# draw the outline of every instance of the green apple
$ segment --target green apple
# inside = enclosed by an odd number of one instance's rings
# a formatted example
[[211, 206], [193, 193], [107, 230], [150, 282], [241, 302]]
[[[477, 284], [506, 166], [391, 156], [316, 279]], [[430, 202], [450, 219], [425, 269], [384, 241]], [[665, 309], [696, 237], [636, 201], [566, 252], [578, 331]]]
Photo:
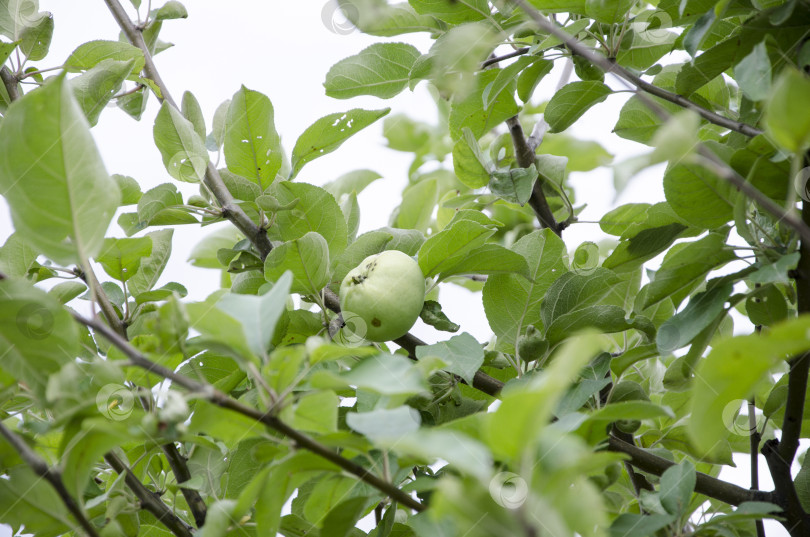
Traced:
[[405, 253], [393, 249], [367, 257], [356, 267], [348, 272], [341, 284], [339, 293], [344, 319], [351, 318], [352, 330], [356, 335], [371, 341], [381, 342], [396, 339], [406, 334], [416, 321], [423, 307], [425, 291], [425, 278], [416, 261]]

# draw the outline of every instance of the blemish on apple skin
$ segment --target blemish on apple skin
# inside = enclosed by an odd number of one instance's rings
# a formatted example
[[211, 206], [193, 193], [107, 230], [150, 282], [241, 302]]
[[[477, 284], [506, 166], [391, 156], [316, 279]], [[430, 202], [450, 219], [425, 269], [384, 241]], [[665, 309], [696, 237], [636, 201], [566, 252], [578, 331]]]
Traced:
[[381, 325], [381, 321], [377, 318], [375, 317], [371, 322], [371, 324], [375, 327], [380, 327]]

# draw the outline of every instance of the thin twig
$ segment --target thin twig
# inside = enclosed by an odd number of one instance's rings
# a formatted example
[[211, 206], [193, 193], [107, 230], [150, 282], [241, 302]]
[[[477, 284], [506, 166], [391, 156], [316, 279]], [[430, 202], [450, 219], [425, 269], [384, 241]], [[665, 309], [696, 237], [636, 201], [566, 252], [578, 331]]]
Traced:
[[[209, 161], [207, 165], [203, 182], [217, 200], [222, 210], [223, 216], [232, 222], [255, 246], [263, 260], [272, 249], [272, 245], [265, 231], [255, 224], [236, 202], [224, 183], [216, 167]], [[126, 37], [132, 45], [140, 48], [144, 55], [145, 63], [143, 72], [145, 76], [153, 81], [159, 89], [158, 99], [179, 110], [167, 87], [156, 68], [150, 52], [144, 41], [141, 31], [135, 26], [118, 0], [104, 0], [108, 8]]]
[[98, 533], [83, 511], [69, 493], [62, 480], [60, 471], [51, 467], [37, 454], [16, 434], [0, 420], [0, 433], [15, 450], [35, 474], [45, 479], [55, 490], [61, 500], [87, 534], [91, 537], [98, 537]]
[[481, 66], [482, 69], [499, 62], [519, 56], [523, 55], [529, 52], [530, 47], [525, 47], [518, 49], [513, 52], [505, 54], [504, 55], [490, 58], [483, 62]]
[[112, 304], [100, 284], [89, 262], [88, 261], [83, 268], [80, 274], [81, 279], [90, 287], [91, 293], [94, 299], [98, 304], [105, 318], [110, 326], [120, 335], [125, 338], [127, 337], [126, 328], [121, 320]]
[[138, 498], [141, 504], [141, 508], [151, 513], [177, 537], [193, 537], [192, 528], [181, 519], [160, 499], [158, 495], [145, 487], [126, 464], [114, 453], [110, 452], [104, 455], [105, 460], [119, 475], [124, 474], [124, 478], [127, 485]]
[[[744, 123], [732, 120], [705, 109], [683, 97], [648, 83], [616, 63], [614, 59], [603, 56], [553, 24], [524, 0], [511, 0], [517, 5], [544, 31], [558, 38], [575, 53], [585, 58], [594, 65], [607, 73], [611, 73], [628, 82], [640, 90], [696, 112], [709, 121], [713, 123], [748, 136], [760, 135], [762, 131]], [[784, 209], [748, 182], [704, 145], [700, 144], [697, 151], [713, 167], [713, 171], [722, 179], [733, 185], [751, 199], [761, 205], [764, 210], [783, 221], [800, 235], [802, 239], [810, 242], [810, 227], [790, 211]], [[640, 99], [660, 117], [665, 120], [669, 114], [645, 95], [636, 92]]]
[[695, 111], [702, 117], [710, 122], [751, 137], [763, 134], [761, 130], [747, 124], [727, 118], [705, 108], [678, 94], [665, 90], [647, 82], [641, 78], [618, 64], [614, 60], [603, 55], [583, 44], [576, 38], [550, 22], [536, 9], [531, 6], [524, 0], [511, 0], [516, 4], [545, 32], [550, 34], [560, 40], [574, 53], [585, 58], [591, 63], [605, 72], [613, 74], [625, 80], [639, 89], [684, 108]]
[[248, 406], [231, 398], [211, 385], [190, 379], [148, 359], [127, 341], [104, 324], [95, 319], [88, 319], [73, 311], [74, 319], [99, 333], [108, 340], [128, 357], [134, 365], [170, 380], [175, 384], [198, 394], [213, 404], [243, 415], [262, 423], [292, 440], [296, 446], [307, 450], [323, 458], [391, 497], [394, 500], [418, 512], [424, 511], [425, 506], [391, 483], [383, 480], [363, 467], [343, 457], [331, 449], [288, 425], [275, 416]]

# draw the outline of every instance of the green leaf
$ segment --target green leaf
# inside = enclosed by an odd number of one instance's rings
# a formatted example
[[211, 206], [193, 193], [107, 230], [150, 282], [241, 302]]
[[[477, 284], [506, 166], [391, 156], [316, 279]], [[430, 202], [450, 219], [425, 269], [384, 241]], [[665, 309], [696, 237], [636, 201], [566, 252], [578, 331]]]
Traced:
[[630, 513], [622, 513], [612, 523], [610, 529], [610, 537], [647, 537], [655, 535], [657, 531], [671, 524], [676, 518], [672, 515], [655, 514], [651, 515], [642, 515]]
[[617, 272], [625, 272], [634, 270], [644, 262], [654, 257], [669, 247], [675, 239], [693, 232], [672, 210], [666, 202], [650, 206], [643, 204], [632, 204], [620, 207], [606, 214], [599, 225], [608, 233], [621, 235], [621, 242], [602, 265]]
[[530, 272], [526, 260], [522, 255], [497, 244], [487, 243], [470, 250], [452, 266], [441, 270], [438, 280], [443, 280], [451, 276], [461, 274], [518, 274], [529, 280]]
[[58, 372], [62, 365], [73, 361], [79, 352], [79, 338], [76, 324], [70, 315], [55, 298], [23, 281], [6, 279], [0, 281], [0, 355], [2, 359], [2, 370], [20, 382], [44, 401], [45, 390], [50, 376]]
[[548, 289], [540, 309], [540, 316], [544, 325], [549, 326], [554, 320], [563, 315], [597, 303], [611, 292], [611, 287], [618, 283], [619, 279], [612, 271], [600, 267], [596, 267], [590, 271], [583, 273], [567, 272], [560, 275]]
[[0, 272], [10, 277], [21, 278], [25, 277], [31, 268], [35, 266], [38, 253], [24, 237], [17, 233], [12, 233], [0, 249]]
[[36, 249], [60, 264], [67, 265], [96, 255], [102, 247], [103, 238], [120, 200], [119, 189], [107, 172], [90, 133], [88, 125], [64, 77], [60, 76], [50, 80], [42, 87], [27, 94], [9, 107], [0, 128], [0, 139], [6, 140], [0, 147], [0, 191], [8, 202], [15, 230]]
[[188, 17], [188, 13], [183, 4], [176, 0], [170, 0], [159, 8], [154, 16], [155, 20], [183, 19]]
[[393, 409], [378, 409], [367, 412], [351, 412], [346, 415], [346, 423], [351, 429], [364, 435], [373, 441], [386, 440], [396, 440], [418, 431], [421, 423], [420, 415], [412, 408], [408, 406], [400, 406]]
[[389, 113], [391, 108], [376, 110], [365, 110], [357, 108], [346, 112], [327, 115], [319, 119], [304, 131], [298, 139], [292, 153], [292, 167], [291, 178], [296, 176], [302, 167], [309, 162], [340, 147], [347, 139]]
[[[674, 294], [691, 290], [698, 283], [703, 281], [707, 273], [737, 258], [732, 250], [726, 248], [726, 234], [711, 233], [704, 238], [695, 242], [687, 244], [676, 251], [673, 248], [653, 277], [652, 282], [648, 285], [643, 308], [645, 309]], [[673, 300], [677, 305], [681, 300]]]
[[291, 292], [305, 295], [318, 293], [325, 287], [329, 280], [329, 250], [326, 240], [319, 234], [315, 232], [309, 232], [301, 237], [275, 247], [265, 259], [264, 268], [265, 278], [269, 281], [275, 281], [288, 270], [292, 273], [293, 280]]
[[227, 294], [222, 297], [217, 304], [217, 307], [239, 322], [245, 335], [247, 343], [252, 352], [258, 356], [265, 358], [277, 323], [285, 309], [293, 279], [291, 274], [285, 272], [274, 283], [272, 289], [263, 295], [255, 296], [251, 295]]
[[494, 226], [480, 223], [475, 221], [461, 218], [453, 222], [440, 232], [428, 238], [419, 250], [418, 261], [424, 275], [430, 277], [440, 273], [446, 269], [450, 269], [465, 258], [470, 251], [480, 246], [495, 233]]
[[528, 168], [515, 168], [504, 172], [498, 171], [492, 172], [492, 178], [489, 183], [489, 188], [492, 193], [511, 203], [516, 203], [522, 206], [527, 202], [531, 196], [534, 184], [538, 176], [537, 170], [533, 164]]
[[482, 433], [494, 455], [516, 461], [525, 453], [532, 452], [555, 410], [559, 401], [567, 391], [569, 386], [576, 380], [580, 371], [598, 352], [603, 342], [600, 336], [590, 334], [570, 340], [555, 353], [557, 359], [552, 359], [547, 367], [522, 382], [510, 385], [501, 393], [501, 403], [495, 412], [487, 413]]
[[655, 334], [655, 327], [649, 319], [638, 315], [630, 321], [624, 310], [618, 306], [606, 304], [594, 304], [565, 313], [556, 317], [547, 327], [545, 336], [549, 344], [553, 345], [588, 328], [594, 328], [604, 333], [612, 333], [625, 331], [631, 329], [636, 329], [644, 332], [647, 337], [652, 338]]
[[414, 184], [409, 185], [403, 192], [402, 199], [396, 219], [396, 227], [406, 229], [414, 229], [425, 232], [431, 224], [433, 212], [438, 200], [439, 187], [437, 177], [427, 177]]
[[134, 178], [118, 174], [113, 174], [112, 176], [115, 180], [121, 193], [121, 206], [137, 204], [142, 196], [139, 184]]
[[494, 80], [485, 88], [482, 95], [484, 104], [484, 110], [488, 109], [493, 103], [498, 95], [514, 82], [519, 72], [526, 68], [539, 59], [537, 56], [522, 56], [516, 61], [504, 68], [498, 70], [498, 74]]
[[183, 95], [181, 105], [181, 112], [184, 117], [191, 122], [195, 131], [201, 139], [205, 140], [206, 134], [205, 121], [201, 107], [195, 96], [191, 92], [187, 91]]
[[422, 321], [440, 331], [455, 332], [459, 330], [460, 326], [452, 322], [443, 312], [439, 303], [433, 300], [426, 300], [420, 313], [420, 318]]
[[490, 8], [487, 0], [464, 0], [460, 1], [450, 0], [409, 0], [409, 4], [413, 7], [416, 12], [423, 15], [430, 15], [451, 24], [458, 24], [490, 18]]
[[476, 139], [519, 112], [519, 108], [514, 99], [513, 90], [508, 86], [494, 98], [492, 106], [486, 110], [482, 108], [483, 91], [497, 78], [497, 70], [486, 70], [475, 75], [473, 89], [462, 100], [452, 101], [450, 115], [448, 120], [452, 140], [457, 141], [462, 136], [464, 127], [468, 127]]
[[214, 232], [209, 234], [196, 244], [189, 255], [188, 260], [193, 266], [204, 268], [221, 269], [224, 268], [217, 256], [217, 252], [221, 249], [231, 249], [237, 242], [243, 238], [234, 227], [229, 226], [221, 228]]
[[702, 330], [715, 320], [717, 316], [723, 312], [725, 303], [732, 291], [732, 283], [724, 285], [719, 285], [693, 296], [685, 308], [662, 324], [658, 329], [657, 342], [659, 352], [663, 354], [669, 353], [684, 346], [694, 339]]
[[356, 55], [344, 59], [333, 65], [327, 74], [324, 84], [327, 96], [342, 99], [363, 95], [370, 95], [385, 99], [393, 97], [407, 87], [410, 71], [416, 59], [420, 57], [420, 52], [412, 45], [404, 43], [376, 43], [366, 48]]
[[716, 450], [718, 444], [731, 433], [726, 427], [717, 426], [728, 421], [724, 415], [725, 409], [736, 401], [749, 397], [756, 384], [771, 373], [777, 365], [810, 348], [807, 332], [810, 328], [810, 317], [803, 316], [775, 325], [768, 332], [727, 338], [713, 344], [712, 349], [706, 358], [698, 363], [690, 404], [691, 417], [687, 427], [695, 447], [706, 454]]
[[274, 110], [270, 99], [262, 94], [242, 86], [233, 96], [228, 107], [225, 123], [224, 144], [224, 152], [228, 169], [233, 173], [249, 179], [265, 190], [275, 179], [277, 174], [281, 169], [284, 157], [280, 139], [274, 124]]
[[431, 356], [438, 357], [447, 364], [443, 369], [464, 379], [468, 384], [472, 383], [473, 377], [484, 361], [484, 348], [467, 332], [451, 337], [449, 340], [430, 345], [416, 347], [417, 358], [421, 360]]
[[661, 478], [660, 501], [664, 508], [671, 514], [677, 516], [681, 516], [688, 513], [687, 508], [688, 510], [696, 482], [696, 473], [694, 465], [686, 458], [680, 464], [670, 467], [662, 474]]
[[494, 275], [489, 277], [483, 289], [483, 302], [487, 318], [494, 334], [508, 342], [515, 342], [526, 327], [540, 322], [540, 304], [552, 283], [567, 270], [563, 260], [565, 246], [561, 239], [549, 230], [545, 229], [528, 234], [515, 243], [511, 249], [525, 258], [528, 264], [530, 280], [518, 275]]
[[616, 61], [623, 66], [638, 70], [644, 70], [649, 68], [672, 50], [678, 35], [672, 32], [668, 32], [660, 28], [628, 32], [621, 42], [621, 46], [616, 57]]
[[792, 152], [797, 153], [806, 149], [810, 143], [810, 109], [807, 105], [810, 92], [810, 80], [800, 72], [787, 67], [777, 79], [766, 103], [765, 124], [768, 133], [779, 145]]
[[622, 22], [627, 14], [635, 4], [635, 0], [585, 0], [585, 11], [588, 16], [601, 23], [613, 24]]
[[325, 184], [323, 188], [337, 199], [343, 194], [354, 192], [358, 194], [373, 182], [383, 177], [379, 173], [369, 170], [362, 169], [345, 173], [336, 179]]
[[558, 134], [546, 134], [538, 150], [539, 154], [549, 154], [568, 158], [567, 171], [590, 171], [598, 167], [609, 164], [613, 157], [604, 147], [597, 142], [593, 141], [581, 140], [563, 133]]
[[138, 201], [137, 213], [138, 219], [148, 224], [152, 221], [155, 217], [166, 209], [183, 204], [182, 196], [178, 191], [176, 185], [169, 183], [164, 183], [145, 192]]
[[188, 120], [175, 108], [164, 101], [156, 118], [153, 131], [155, 143], [160, 151], [164, 165], [171, 176], [179, 181], [188, 182], [197, 182], [204, 177], [209, 161], [209, 156], [203, 140], [196, 132], [192, 123]]
[[21, 42], [18, 49], [26, 56], [28, 60], [36, 61], [43, 60], [47, 55], [51, 42], [54, 30], [54, 23], [53, 16], [48, 12], [35, 23], [26, 26], [21, 35]]
[[342, 212], [334, 197], [322, 188], [310, 184], [285, 181], [280, 181], [273, 186], [270, 193], [284, 206], [296, 199], [300, 200], [292, 210], [279, 212], [275, 214], [276, 224], [269, 231], [285, 242], [303, 237], [306, 233], [313, 231], [319, 233], [326, 241], [329, 246], [330, 259], [337, 258], [347, 246], [348, 240], [347, 226]]
[[422, 374], [414, 362], [400, 355], [392, 355], [381, 354], [363, 359], [349, 370], [338, 375], [322, 370], [310, 377], [310, 381], [313, 387], [332, 388], [346, 386], [354, 386], [360, 389], [366, 389], [378, 394], [390, 396], [397, 395], [415, 395], [427, 390]]
[[490, 180], [490, 173], [491, 163], [487, 161], [482, 153], [477, 141], [469, 127], [462, 128], [462, 135], [454, 145], [452, 150], [454, 172], [460, 181], [467, 186], [474, 189], [480, 188], [487, 185]]
[[105, 239], [101, 253], [96, 257], [96, 261], [100, 263], [109, 276], [123, 283], [136, 274], [139, 269], [142, 258], [150, 256], [152, 252], [152, 241], [150, 237], [138, 237], [140, 238]]
[[76, 72], [90, 69], [105, 60], [113, 60], [125, 62], [133, 61], [132, 72], [139, 73], [143, 70], [145, 62], [143, 52], [137, 47], [121, 41], [107, 41], [97, 40], [85, 43], [76, 48], [65, 62], [65, 68], [70, 71]]
[[735, 80], [747, 98], [753, 101], [760, 101], [765, 99], [771, 94], [771, 76], [772, 68], [764, 40], [754, 47], [752, 51], [735, 65], [734, 70]]
[[296, 404], [291, 425], [300, 430], [324, 434], [337, 432], [337, 428], [339, 400], [336, 394], [331, 391], [310, 392], [302, 396]]
[[[391, 36], [415, 32], [433, 32], [440, 29], [440, 24], [434, 17], [419, 15], [406, 3], [399, 3], [390, 5], [384, 0], [338, 0], [344, 16], [357, 28], [366, 34], [380, 36]], [[330, 20], [330, 27], [337, 33], [346, 32], [346, 28], [334, 20]]]
[[61, 304], [66, 304], [86, 291], [87, 289], [86, 285], [80, 282], [69, 282], [60, 283], [51, 288], [48, 292], [51, 296], [55, 297]]
[[21, 465], [8, 470], [8, 479], [0, 480], [0, 501], [4, 505], [14, 505], [13, 509], [8, 509], [4, 516], [4, 523], [11, 525], [15, 533], [24, 526], [26, 531], [39, 535], [59, 535], [68, 533], [75, 528], [75, 523], [69, 514], [58, 494], [51, 484], [34, 473], [27, 466]]
[[664, 190], [666, 198], [670, 205], [677, 215], [692, 225], [704, 229], [713, 229], [721, 226], [732, 220], [734, 207], [736, 202], [737, 192], [734, 187], [707, 169], [695, 164], [677, 164], [668, 169], [664, 176]]
[[[619, 118], [613, 130], [614, 133], [623, 138], [641, 143], [649, 144], [658, 128], [663, 124], [663, 120], [637, 96], [633, 96], [625, 103], [620, 111]], [[647, 99], [651, 99], [660, 107], [671, 114], [679, 112], [681, 108], [672, 103], [648, 96]]]
[[529, 101], [536, 87], [545, 76], [550, 73], [553, 67], [553, 62], [548, 60], [538, 60], [521, 72], [517, 79], [517, 85], [516, 83], [518, 97], [525, 103]]
[[153, 289], [166, 266], [171, 255], [172, 245], [173, 230], [169, 229], [163, 229], [146, 234], [145, 238], [150, 238], [152, 243], [151, 252], [148, 257], [140, 261], [140, 268], [135, 275], [128, 280], [127, 286], [131, 294], [135, 296]]
[[769, 284], [755, 297], [749, 297], [746, 301], [745, 310], [752, 324], [763, 326], [771, 326], [786, 319], [788, 315], [788, 306], [784, 296], [775, 285]]
[[594, 105], [605, 100], [612, 90], [602, 82], [596, 81], [578, 81], [567, 84], [553, 95], [546, 107], [544, 118], [549, 123], [550, 133], [561, 132], [570, 126], [589, 109]]

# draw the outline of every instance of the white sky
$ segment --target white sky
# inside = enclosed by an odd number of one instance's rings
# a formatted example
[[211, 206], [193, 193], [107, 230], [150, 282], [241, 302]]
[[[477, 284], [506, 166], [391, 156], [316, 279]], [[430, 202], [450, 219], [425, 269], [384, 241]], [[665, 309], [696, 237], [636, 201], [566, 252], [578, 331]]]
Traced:
[[[413, 93], [407, 90], [390, 101], [365, 96], [342, 101], [326, 97], [322, 84], [329, 67], [373, 43], [386, 40], [410, 42], [425, 53], [432, 43], [424, 33], [381, 39], [356, 32], [345, 34], [330, 31], [332, 8], [327, 0], [298, 0], [293, 2], [184, 0], [190, 16], [187, 20], [165, 21], [160, 37], [177, 45], [155, 57], [158, 69], [177, 101], [185, 90], [192, 91], [202, 106], [209, 132], [214, 109], [243, 85], [266, 94], [274, 104], [276, 125], [288, 153], [303, 130], [321, 116], [358, 107], [370, 109], [392, 107], [392, 114], [401, 113], [432, 123], [436, 120], [435, 107], [422, 82]], [[296, 180], [320, 185], [354, 169], [369, 168], [384, 176], [360, 194], [361, 232], [385, 226], [406, 183], [410, 155], [385, 148], [381, 121], [354, 136], [337, 151], [307, 165]], [[151, 134], [158, 102], [153, 95], [140, 123], [115, 108], [107, 109], [92, 132], [109, 172], [130, 175], [139, 182], [143, 191], [164, 182], [173, 182], [165, 170]], [[41, 9], [54, 13], [55, 31], [49, 57], [34, 64], [39, 68], [58, 67], [79, 44], [96, 39], [118, 39], [117, 26], [101, 0], [40, 0]], [[579, 218], [594, 221], [619, 203], [663, 201], [660, 166], [641, 173], [616, 202], [609, 168], [570, 175], [577, 194], [577, 204], [589, 204]], [[190, 292], [189, 299], [202, 299], [218, 286], [218, 271], [193, 268], [185, 262], [192, 247], [209, 228], [202, 230], [193, 226], [176, 226], [172, 259], [159, 284], [174, 280], [184, 283]], [[620, 161], [645, 151], [646, 147], [622, 139], [610, 133], [627, 94], [616, 94], [594, 108], [568, 132], [576, 136], [601, 142]], [[482, 342], [491, 336], [479, 296], [452, 285], [443, 285], [441, 295], [442, 308], [453, 321]], [[605, 237], [595, 224], [574, 224], [563, 233], [570, 252], [582, 241], [598, 241]], [[539, 100], [551, 97], [561, 70], [556, 68], [541, 84], [534, 96]], [[13, 230], [4, 199], [0, 203], [0, 245]], [[412, 332], [428, 341], [435, 341], [442, 335], [419, 321]], [[726, 476], [747, 487], [748, 470], [742, 467]], [[195, 185], [174, 182], [186, 197], [197, 192]], [[769, 489], [767, 471], [762, 471], [762, 488]], [[124, 236], [115, 222], [109, 235]], [[777, 524], [768, 535], [785, 535]], [[623, 84], [607, 80], [613, 88], [624, 89]], [[7, 528], [0, 526], [0, 537], [5, 537]], [[132, 5], [122, 0], [133, 15]], [[143, 13], [149, 0], [143, 0]]]

